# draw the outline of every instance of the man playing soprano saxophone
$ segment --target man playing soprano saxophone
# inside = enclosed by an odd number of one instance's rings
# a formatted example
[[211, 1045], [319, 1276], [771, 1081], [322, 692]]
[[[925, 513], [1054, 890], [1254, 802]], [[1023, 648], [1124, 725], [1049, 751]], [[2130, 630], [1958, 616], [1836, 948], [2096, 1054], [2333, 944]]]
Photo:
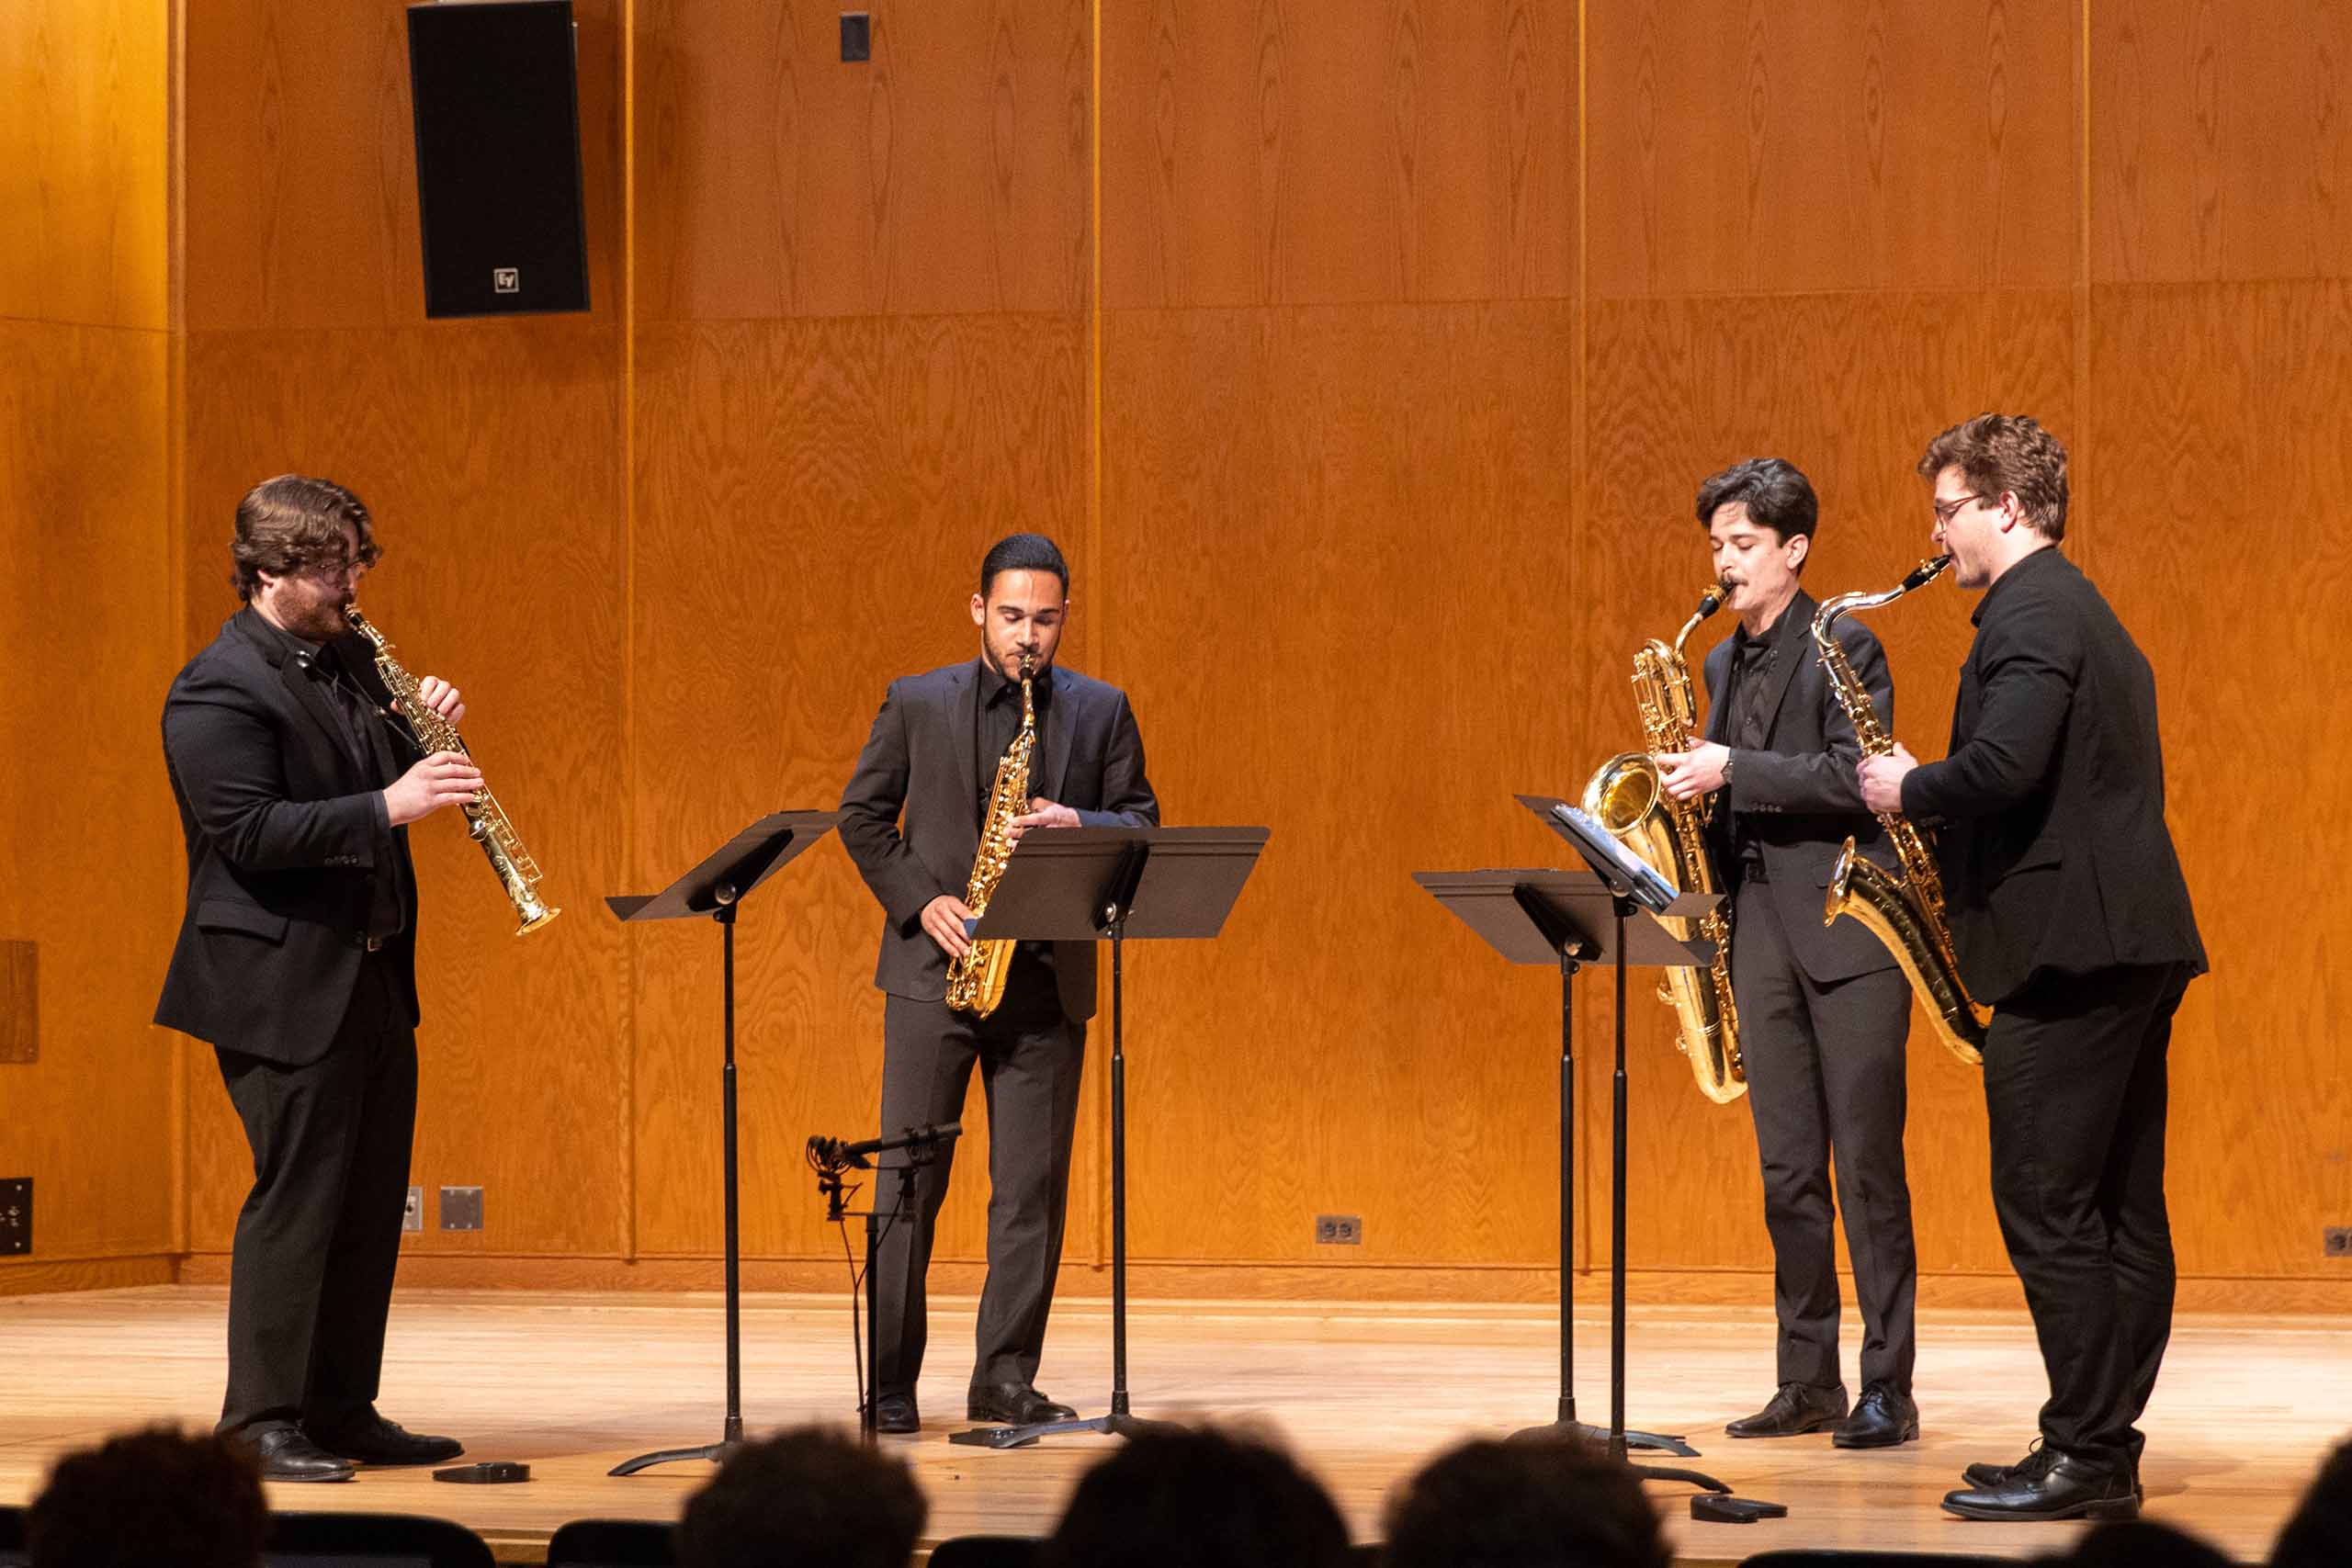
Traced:
[[1995, 1008], [1983, 1051], [1995, 1207], [2036, 1327], [2051, 1389], [2037, 1445], [2016, 1465], [1973, 1464], [1943, 1506], [1973, 1518], [2057, 1519], [2136, 1513], [2142, 1416], [2167, 1343], [2176, 1276], [2164, 1192], [2167, 1049], [2173, 1017], [2188, 982], [2207, 965], [2165, 818], [2153, 671], [2101, 593], [2059, 550], [2068, 503], [2066, 453], [2032, 418], [1984, 414], [1942, 432], [1917, 465], [1933, 489], [1934, 536], [1962, 589], [1982, 593], [1944, 761], [1920, 765], [1904, 750], [1862, 761], [1858, 773], [1867, 805], [1938, 826], [1939, 864], [1958, 964], [1973, 998]]
[[[462, 1451], [455, 1439], [408, 1433], [374, 1410], [404, 1203], [416, 1098], [414, 944], [417, 902], [405, 825], [472, 798], [482, 780], [467, 757], [449, 751], [416, 759], [368, 653], [341, 614], [378, 555], [368, 509], [349, 490], [325, 480], [288, 474], [256, 485], [237, 506], [232, 550], [241, 610], [173, 681], [162, 721], [165, 760], [187, 842], [187, 910], [154, 1020], [211, 1043], [252, 1151], [255, 1179], [237, 1220], [231, 1267], [227, 1390], [219, 1429], [275, 1482], [349, 1480], [355, 1461], [370, 1465], [431, 1463]], [[456, 689], [427, 676], [418, 696], [454, 724], [465, 710]]]
[[[1817, 502], [1806, 477], [1783, 459], [1759, 458], [1736, 465], [1704, 481], [1694, 506], [1740, 627], [1703, 661], [1711, 707], [1703, 745], [1658, 758], [1668, 791], [1679, 799], [1721, 790], [1709, 835], [1733, 907], [1731, 974], [1775, 1261], [1778, 1391], [1759, 1412], [1726, 1425], [1734, 1438], [1782, 1438], [1830, 1428], [1838, 1448], [1883, 1448], [1917, 1438], [1914, 1399], [1916, 1261], [1904, 1150], [1909, 988], [1886, 949], [1856, 921], [1822, 924], [1823, 886], [1847, 836], [1873, 850], [1884, 836], [1852, 784], [1860, 743], [1809, 640], [1815, 603], [1799, 584], [1817, 520]], [[1860, 1395], [1849, 1413], [1838, 1353], [1839, 1292], [1834, 1253], [1831, 1156], [1834, 1146], [1836, 1208], [1843, 1215], [1863, 1323]], [[1836, 634], [1886, 722], [1892, 723], [1893, 686], [1878, 640], [1849, 616]]]
[[[1021, 942], [1000, 1004], [984, 1018], [945, 1005], [949, 962], [968, 950], [964, 897], [1000, 763], [1023, 724], [1022, 666], [1031, 667], [1035, 728], [1027, 811], [1012, 820], [1012, 837], [1041, 827], [1157, 826], [1159, 811], [1146, 774], [1140, 732], [1123, 692], [1054, 664], [1069, 611], [1069, 570], [1057, 547], [1039, 535], [1002, 538], [986, 554], [968, 611], [982, 637], [978, 660], [892, 681], [839, 807], [842, 840], [887, 916], [875, 984], [886, 993], [881, 1126], [888, 1134], [957, 1119], [976, 1065], [986, 1087], [990, 1133], [988, 1261], [967, 1411], [971, 1419], [1028, 1424], [1072, 1416], [1034, 1386], [1061, 1249], [1086, 1024], [1095, 1010], [1095, 949], [1091, 942]], [[955, 1152], [951, 1144], [917, 1176], [917, 1215], [888, 1227], [873, 1284], [878, 1319], [872, 1391], [879, 1430], [907, 1434], [921, 1427], [915, 1392], [926, 1343], [925, 1271]]]

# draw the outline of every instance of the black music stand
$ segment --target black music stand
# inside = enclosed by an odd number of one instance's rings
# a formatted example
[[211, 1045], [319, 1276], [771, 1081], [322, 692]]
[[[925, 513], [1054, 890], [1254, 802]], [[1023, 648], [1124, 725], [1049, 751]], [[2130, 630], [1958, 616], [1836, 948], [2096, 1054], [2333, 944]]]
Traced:
[[[1613, 961], [1621, 985], [1627, 962], [1647, 965], [1690, 962], [1692, 951], [1648, 918], [1629, 925], [1615, 907], [1622, 902], [1596, 872], [1582, 868], [1568, 871], [1526, 869], [1414, 874], [1414, 879], [1510, 963], [1556, 964], [1561, 984], [1560, 1104], [1560, 1380], [1555, 1421], [1514, 1434], [1524, 1440], [1572, 1435], [1604, 1446], [1622, 1460], [1629, 1448], [1698, 1457], [1680, 1436], [1625, 1429], [1623, 1299], [1625, 1178], [1623, 1162], [1623, 1058], [1620, 1055], [1618, 1162], [1611, 1206], [1615, 1244], [1611, 1334], [1611, 1419], [1607, 1428], [1578, 1422], [1573, 1386], [1573, 1266], [1574, 1176], [1573, 982], [1584, 965]], [[1690, 1481], [1719, 1492], [1729, 1489], [1691, 1471], [1645, 1472]], [[1690, 913], [1703, 913], [1713, 896], [1696, 896]]]
[[1027, 1446], [1044, 1436], [1092, 1431], [1129, 1436], [1155, 1426], [1132, 1415], [1126, 1381], [1125, 1277], [1125, 1157], [1123, 949], [1125, 939], [1210, 939], [1218, 933], [1270, 835], [1263, 827], [1157, 829], [1098, 828], [1040, 829], [1023, 837], [973, 931], [974, 938], [1067, 941], [1110, 940], [1112, 951], [1111, 1134], [1114, 1289], [1113, 1385], [1107, 1415], [1030, 1425], [975, 1427], [951, 1434], [950, 1442], [997, 1449]]
[[627, 1476], [658, 1464], [686, 1460], [724, 1461], [743, 1440], [741, 1393], [741, 1311], [738, 1128], [735, 1045], [735, 923], [741, 900], [834, 827], [835, 812], [784, 811], [762, 817], [656, 896], [607, 896], [606, 904], [622, 922], [709, 917], [718, 922], [722, 932], [724, 1034], [722, 1077], [726, 1405], [720, 1441], [713, 1444], [650, 1452], [627, 1461], [607, 1472], [611, 1476]]

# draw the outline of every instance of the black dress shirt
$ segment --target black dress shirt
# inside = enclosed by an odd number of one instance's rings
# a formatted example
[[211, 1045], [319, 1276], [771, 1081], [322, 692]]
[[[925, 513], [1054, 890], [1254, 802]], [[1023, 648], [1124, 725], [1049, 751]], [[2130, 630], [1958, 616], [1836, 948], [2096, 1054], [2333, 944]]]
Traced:
[[[1766, 711], [1764, 698], [1777, 660], [1780, 618], [1755, 637], [1743, 625], [1734, 631], [1732, 659], [1724, 700], [1729, 720], [1724, 743], [1732, 750], [1764, 750], [1771, 716]], [[1729, 825], [1737, 874], [1744, 879], [1762, 876], [1760, 851], [1750, 843], [1736, 813]]]

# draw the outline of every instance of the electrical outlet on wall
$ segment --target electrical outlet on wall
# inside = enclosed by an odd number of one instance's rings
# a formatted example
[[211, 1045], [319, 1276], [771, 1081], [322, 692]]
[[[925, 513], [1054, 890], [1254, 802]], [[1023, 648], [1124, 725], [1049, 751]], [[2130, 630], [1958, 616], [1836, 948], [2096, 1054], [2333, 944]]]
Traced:
[[423, 1187], [413, 1185], [407, 1188], [401, 1230], [404, 1233], [421, 1233], [424, 1228], [424, 1208]]
[[1318, 1214], [1315, 1220], [1315, 1242], [1319, 1245], [1361, 1245], [1363, 1237], [1363, 1224], [1360, 1216], [1344, 1214]]

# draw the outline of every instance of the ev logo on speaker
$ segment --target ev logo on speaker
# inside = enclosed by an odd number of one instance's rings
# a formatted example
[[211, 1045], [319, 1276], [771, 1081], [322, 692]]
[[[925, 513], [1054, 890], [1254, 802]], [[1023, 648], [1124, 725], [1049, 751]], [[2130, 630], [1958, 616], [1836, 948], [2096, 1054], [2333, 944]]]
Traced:
[[493, 291], [500, 294], [519, 294], [519, 269], [514, 267], [498, 267], [493, 269]]

